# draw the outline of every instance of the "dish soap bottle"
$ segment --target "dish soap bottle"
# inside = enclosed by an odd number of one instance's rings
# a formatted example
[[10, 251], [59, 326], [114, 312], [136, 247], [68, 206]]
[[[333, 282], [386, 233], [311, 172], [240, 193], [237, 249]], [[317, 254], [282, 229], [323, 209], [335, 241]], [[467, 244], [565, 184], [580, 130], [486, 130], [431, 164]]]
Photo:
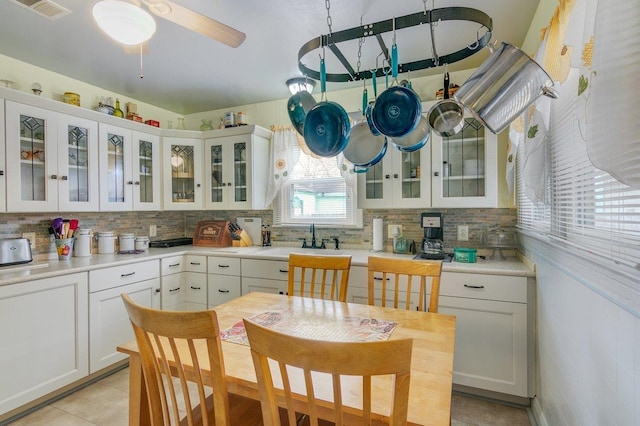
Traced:
[[113, 114], [113, 116], [118, 117], [124, 117], [124, 113], [123, 112], [120, 108], [120, 103], [118, 98], [116, 99], [115, 108]]
[[396, 228], [395, 230], [393, 242], [393, 253], [400, 254], [406, 254], [408, 250], [408, 247], [406, 239], [400, 234], [400, 232], [399, 228]]

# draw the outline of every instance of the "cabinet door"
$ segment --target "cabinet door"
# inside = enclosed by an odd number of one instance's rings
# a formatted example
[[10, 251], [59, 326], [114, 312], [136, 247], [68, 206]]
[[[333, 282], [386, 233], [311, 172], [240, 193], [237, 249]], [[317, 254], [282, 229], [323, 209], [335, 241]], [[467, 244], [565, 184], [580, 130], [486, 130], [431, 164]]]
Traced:
[[157, 307], [157, 291], [160, 287], [160, 280], [156, 278], [92, 293], [89, 296], [90, 351], [89, 372], [93, 373], [126, 358], [125, 354], [116, 351], [116, 347], [135, 338], [132, 327], [121, 297], [122, 292], [128, 294], [135, 303], [149, 307]]
[[279, 294], [286, 294], [288, 286], [287, 281], [279, 281], [271, 279], [248, 277], [242, 277], [242, 295], [247, 294], [251, 292], [259, 292]]
[[442, 138], [432, 133], [432, 172], [432, 206], [437, 207], [497, 207], [497, 139], [496, 135], [487, 130], [475, 118], [467, 117], [462, 131], [450, 138]]
[[133, 207], [134, 211], [150, 210], [161, 210], [161, 184], [160, 159], [161, 153], [160, 140], [159, 136], [133, 131], [132, 134], [133, 156]]
[[59, 211], [98, 211], [99, 207], [98, 160], [98, 126], [97, 122], [58, 113], [58, 175]]
[[176, 138], [163, 138], [163, 158], [165, 171], [164, 176], [164, 208], [172, 210], [194, 210], [201, 209], [203, 205], [202, 196], [202, 139]]
[[57, 113], [44, 109], [7, 101], [6, 106], [5, 127], [6, 125], [7, 184], [12, 190], [7, 192], [7, 211], [58, 211], [57, 162]]
[[208, 274], [208, 279], [207, 283], [208, 289], [208, 307], [211, 308], [241, 296], [241, 280], [239, 276], [233, 276], [212, 274]]
[[232, 170], [230, 151], [229, 147], [223, 143], [223, 138], [205, 140], [205, 165], [206, 169], [205, 178], [205, 208], [210, 209], [222, 209], [226, 208], [228, 204], [229, 191], [227, 188], [232, 186], [232, 182], [228, 175], [234, 176], [231, 172], [226, 170]]
[[439, 299], [439, 312], [456, 316], [456, 334], [453, 381], [456, 384], [528, 398], [527, 390], [527, 305], [523, 303], [516, 303], [442, 296]]
[[175, 274], [162, 276], [162, 310], [184, 310], [184, 305], [186, 298], [186, 276], [183, 272]]
[[131, 131], [110, 125], [99, 123], [99, 160], [100, 182], [100, 211], [120, 211], [133, 210], [133, 191], [132, 168], [131, 164], [132, 160]]
[[202, 309], [203, 310], [207, 309], [207, 273], [189, 272], [185, 272], [184, 274], [186, 278], [185, 281], [186, 292], [185, 299], [187, 303], [187, 308], [190, 310]]
[[0, 287], [0, 336], [2, 336], [2, 349], [0, 353], [0, 369], [2, 373], [2, 385], [0, 385], [0, 415], [85, 377], [88, 373], [88, 329], [87, 322], [88, 310], [87, 273], [78, 273], [59, 277], [38, 280]]
[[[0, 212], [6, 212], [6, 184], [5, 173], [6, 169], [5, 152], [5, 120], [0, 118]], [[5, 108], [3, 99], [0, 99], [0, 117], [4, 118], [5, 114], [4, 115]]]
[[393, 162], [391, 156], [392, 154], [390, 150], [395, 148], [389, 147], [385, 156], [382, 161], [370, 168], [365, 172], [359, 173], [357, 177], [358, 193], [358, 208], [389, 208], [391, 204], [392, 194], [392, 184]]
[[430, 151], [428, 144], [418, 150], [413, 152], [404, 152], [394, 149], [391, 156], [394, 164], [392, 179], [393, 188], [392, 193], [392, 206], [396, 208], [419, 208], [431, 206], [430, 171], [431, 169], [430, 164], [431, 160]]

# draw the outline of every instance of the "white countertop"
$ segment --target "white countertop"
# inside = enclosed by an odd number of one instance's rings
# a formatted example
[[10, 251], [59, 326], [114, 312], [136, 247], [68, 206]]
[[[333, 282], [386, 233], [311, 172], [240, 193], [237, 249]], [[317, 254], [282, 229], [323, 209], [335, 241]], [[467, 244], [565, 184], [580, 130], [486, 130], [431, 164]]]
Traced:
[[[286, 261], [290, 252], [328, 255], [335, 254], [352, 255], [352, 266], [366, 266], [368, 256], [376, 256], [406, 258], [410, 258], [414, 255], [402, 255], [385, 252], [375, 252], [370, 250], [354, 249], [335, 250], [327, 249], [321, 250], [303, 249], [296, 247], [231, 247], [223, 248], [183, 246], [168, 248], [151, 248], [148, 252], [136, 254], [94, 254], [89, 257], [74, 257], [67, 261], [50, 260], [44, 261], [35, 261], [28, 264], [0, 267], [0, 286], [38, 279], [97, 269], [178, 255], [190, 254]], [[503, 275], [534, 277], [535, 273], [533, 265], [525, 259], [514, 257], [509, 257], [505, 260], [487, 260], [480, 258], [474, 263], [443, 262], [443, 272]]]

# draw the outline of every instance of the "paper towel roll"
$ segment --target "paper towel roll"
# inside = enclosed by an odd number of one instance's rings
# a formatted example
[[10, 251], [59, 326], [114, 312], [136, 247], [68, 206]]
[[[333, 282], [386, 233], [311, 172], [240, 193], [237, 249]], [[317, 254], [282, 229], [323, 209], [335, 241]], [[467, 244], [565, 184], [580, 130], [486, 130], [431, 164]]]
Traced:
[[373, 218], [373, 251], [383, 251], [383, 219], [377, 218]]

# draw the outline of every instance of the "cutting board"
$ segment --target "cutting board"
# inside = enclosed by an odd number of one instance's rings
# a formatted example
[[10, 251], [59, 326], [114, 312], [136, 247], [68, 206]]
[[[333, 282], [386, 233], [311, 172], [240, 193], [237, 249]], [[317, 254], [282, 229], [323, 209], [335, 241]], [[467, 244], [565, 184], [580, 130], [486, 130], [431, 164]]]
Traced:
[[254, 245], [258, 246], [262, 245], [262, 219], [257, 217], [238, 217], [237, 222], [243, 230], [244, 229], [248, 233], [252, 240]]

